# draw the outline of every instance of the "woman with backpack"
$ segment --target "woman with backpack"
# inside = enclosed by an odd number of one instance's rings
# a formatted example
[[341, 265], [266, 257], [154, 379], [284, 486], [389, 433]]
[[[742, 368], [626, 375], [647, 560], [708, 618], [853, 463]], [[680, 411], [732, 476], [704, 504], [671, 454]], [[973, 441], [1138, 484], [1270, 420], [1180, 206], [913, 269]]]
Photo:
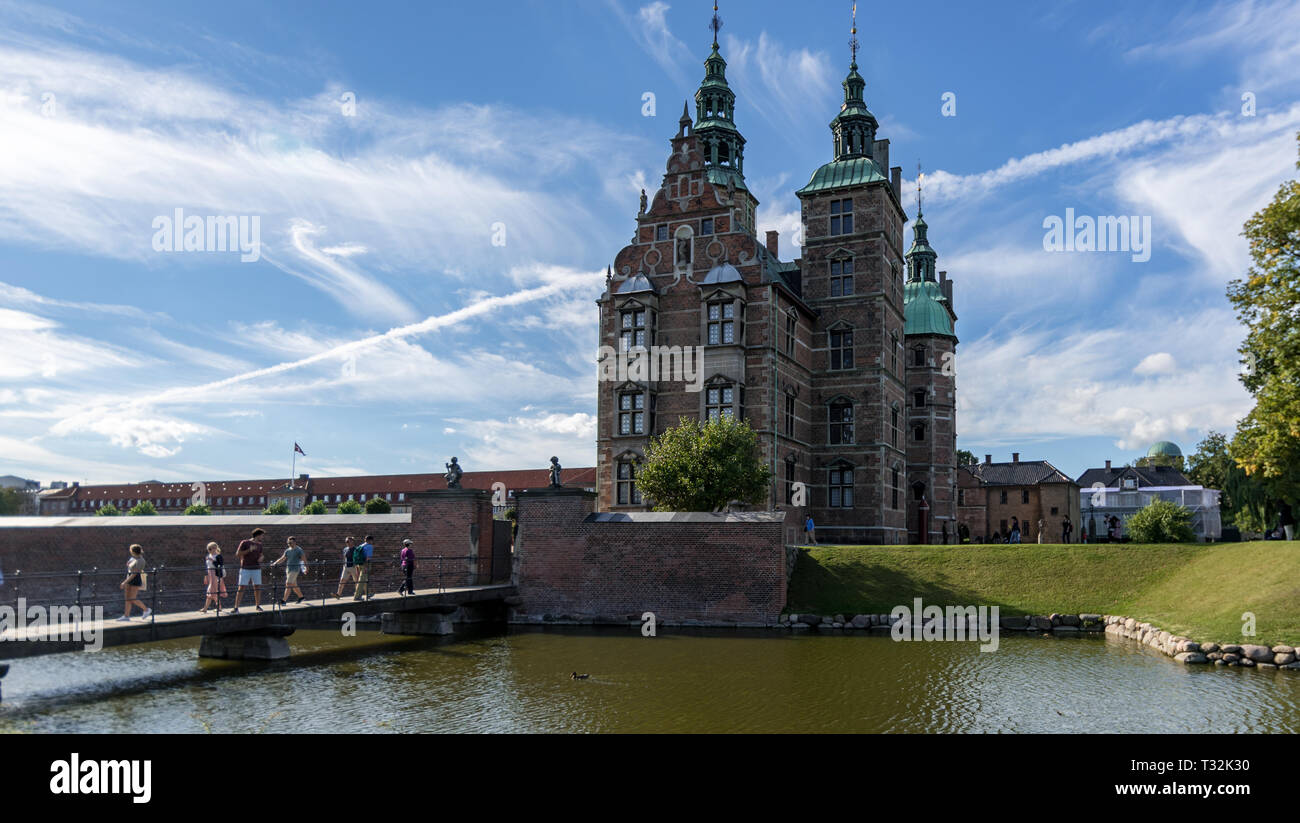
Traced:
[[220, 598], [227, 595], [224, 579], [224, 560], [219, 545], [215, 542], [209, 542], [206, 547], [207, 554], [205, 558], [206, 574], [206, 600], [200, 613], [206, 613], [210, 606], [215, 606], [219, 615], [220, 609]]

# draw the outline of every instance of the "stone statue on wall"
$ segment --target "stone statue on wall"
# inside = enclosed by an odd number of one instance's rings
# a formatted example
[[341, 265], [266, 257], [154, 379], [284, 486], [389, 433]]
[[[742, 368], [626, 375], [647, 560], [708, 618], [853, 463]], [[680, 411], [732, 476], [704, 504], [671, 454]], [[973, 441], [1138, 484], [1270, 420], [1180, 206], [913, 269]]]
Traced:
[[562, 468], [556, 456], [550, 457], [550, 488], [558, 488], [562, 486], [561, 474]]
[[645, 189], [643, 188], [640, 193], [640, 214], [645, 214], [647, 209], [648, 201], [647, 195]]
[[444, 476], [449, 489], [457, 489], [461, 488], [460, 481], [463, 471], [458, 462], [457, 457], [453, 456], [449, 462], [445, 464], [447, 470]]

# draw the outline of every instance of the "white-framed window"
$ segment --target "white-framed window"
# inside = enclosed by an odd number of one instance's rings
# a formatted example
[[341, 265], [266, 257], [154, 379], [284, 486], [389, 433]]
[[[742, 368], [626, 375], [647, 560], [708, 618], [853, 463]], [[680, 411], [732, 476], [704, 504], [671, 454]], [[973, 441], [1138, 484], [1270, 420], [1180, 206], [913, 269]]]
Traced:
[[646, 430], [645, 421], [645, 394], [641, 392], [623, 392], [618, 395], [619, 407], [619, 435], [637, 435], [644, 434]]
[[635, 347], [648, 347], [647, 326], [647, 313], [644, 308], [626, 310], [621, 312], [621, 327], [620, 338], [622, 351], [628, 351]]
[[736, 339], [735, 328], [735, 303], [730, 301], [709, 303], [707, 307], [707, 341], [709, 345], [718, 345], [734, 343]]
[[706, 420], [712, 420], [734, 416], [735, 386], [728, 384], [706, 387], [705, 410]]

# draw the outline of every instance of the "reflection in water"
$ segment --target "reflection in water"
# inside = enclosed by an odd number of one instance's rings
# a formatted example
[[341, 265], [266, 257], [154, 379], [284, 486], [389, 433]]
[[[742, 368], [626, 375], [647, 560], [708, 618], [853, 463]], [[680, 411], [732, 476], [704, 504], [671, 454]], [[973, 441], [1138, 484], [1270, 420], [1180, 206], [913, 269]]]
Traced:
[[[126, 732], [742, 732], [1189, 732], [1296, 731], [1300, 726], [1300, 672], [1187, 667], [1136, 646], [1095, 637], [1046, 638], [1003, 635], [999, 652], [979, 654], [977, 643], [895, 643], [886, 636], [737, 633], [665, 634], [649, 639], [634, 631], [514, 630], [453, 638], [392, 638], [369, 632], [350, 639], [329, 631], [300, 631], [291, 638], [293, 660], [260, 664], [196, 659], [194, 639], [14, 661], [0, 706], [0, 731], [121, 733]], [[573, 670], [593, 673], [589, 681], [570, 680]]]

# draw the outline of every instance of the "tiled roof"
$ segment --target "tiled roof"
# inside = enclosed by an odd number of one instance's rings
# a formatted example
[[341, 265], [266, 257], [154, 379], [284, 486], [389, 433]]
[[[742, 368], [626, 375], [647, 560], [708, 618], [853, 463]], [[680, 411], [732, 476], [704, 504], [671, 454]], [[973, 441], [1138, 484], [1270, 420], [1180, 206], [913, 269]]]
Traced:
[[[306, 490], [313, 495], [336, 494], [349, 495], [410, 492], [447, 488], [443, 473], [434, 473], [310, 478], [293, 482], [300, 490], [306, 482]], [[71, 487], [43, 497], [75, 496], [77, 500], [100, 501], [124, 499], [188, 498], [192, 495], [192, 482], [166, 483], [151, 482], [136, 484], [93, 485]], [[549, 485], [549, 469], [464, 472], [460, 484], [465, 488], [490, 490], [493, 482], [502, 482], [511, 490]], [[253, 497], [289, 491], [287, 479], [264, 479], [260, 480], [203, 481], [208, 499], [233, 496]], [[566, 486], [595, 487], [596, 467], [564, 469], [562, 476]]]
[[1164, 466], [1148, 467], [1120, 466], [1109, 469], [1103, 468], [1089, 468], [1076, 481], [1081, 488], [1091, 488], [1094, 483], [1101, 483], [1108, 488], [1116, 487], [1120, 479], [1126, 476], [1137, 477], [1139, 487], [1154, 486], [1184, 486], [1195, 485], [1182, 472], [1172, 467]]
[[1021, 486], [1045, 483], [1073, 483], [1073, 480], [1047, 461], [1027, 461], [992, 463], [987, 462], [961, 467], [972, 475], [983, 485], [1012, 485]]

